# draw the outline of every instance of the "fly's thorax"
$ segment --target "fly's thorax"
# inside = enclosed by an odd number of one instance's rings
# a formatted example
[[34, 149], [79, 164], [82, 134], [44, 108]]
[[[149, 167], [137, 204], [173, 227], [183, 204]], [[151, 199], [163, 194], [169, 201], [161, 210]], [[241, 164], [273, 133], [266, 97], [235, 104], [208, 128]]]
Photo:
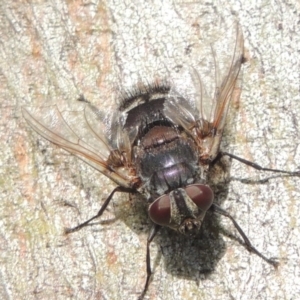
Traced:
[[194, 183], [198, 178], [199, 169], [198, 158], [199, 156], [196, 145], [193, 139], [187, 136], [177, 128], [161, 125], [151, 127], [148, 132], [141, 137], [134, 149], [134, 161], [138, 175], [142, 180], [146, 188], [153, 199], [172, 190]]

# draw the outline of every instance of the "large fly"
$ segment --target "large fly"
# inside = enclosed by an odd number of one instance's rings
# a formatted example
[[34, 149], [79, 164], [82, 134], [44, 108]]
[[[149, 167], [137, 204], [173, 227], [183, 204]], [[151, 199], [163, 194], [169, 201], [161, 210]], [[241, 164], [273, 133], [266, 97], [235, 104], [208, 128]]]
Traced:
[[[198, 92], [193, 103], [178, 92], [171, 82], [161, 80], [149, 85], [139, 86], [134, 92], [127, 95], [120, 105], [119, 110], [112, 115], [110, 122], [104, 122], [94, 106], [87, 103], [83, 112], [62, 112], [55, 106], [32, 109], [23, 108], [24, 117], [33, 129], [45, 138], [83, 160], [116, 183], [116, 187], [104, 202], [98, 213], [87, 221], [73, 228], [67, 229], [66, 233], [77, 231], [102, 215], [116, 192], [138, 193], [145, 197], [148, 204], [148, 213], [153, 225], [147, 240], [146, 263], [147, 276], [140, 298], [143, 298], [149, 286], [151, 275], [150, 244], [161, 227], [165, 226], [184, 234], [192, 236], [198, 233], [208, 210], [229, 218], [243, 239], [248, 250], [276, 267], [277, 261], [267, 258], [253, 246], [241, 228], [231, 215], [214, 202], [214, 194], [206, 180], [213, 162], [225, 155], [260, 170], [284, 173], [299, 176], [300, 172], [290, 172], [274, 169], [264, 168], [228, 153], [220, 151], [220, 144], [229, 106], [240, 72], [243, 56], [243, 37], [241, 29], [237, 25], [235, 45], [228, 66], [228, 72], [216, 87], [213, 98], [208, 102], [204, 100], [201, 76], [192, 66], [188, 69]], [[84, 114], [84, 123], [74, 129], [79, 114]], [[103, 129], [105, 123], [109, 128]]]

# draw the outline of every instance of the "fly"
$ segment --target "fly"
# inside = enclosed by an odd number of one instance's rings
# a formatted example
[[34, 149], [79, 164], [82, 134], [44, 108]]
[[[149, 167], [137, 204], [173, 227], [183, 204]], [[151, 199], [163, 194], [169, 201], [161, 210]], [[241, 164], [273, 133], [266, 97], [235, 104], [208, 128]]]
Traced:
[[[66, 233], [77, 231], [102, 215], [116, 192], [140, 193], [148, 204], [148, 214], [153, 224], [147, 240], [146, 261], [146, 280], [140, 299], [146, 294], [150, 282], [151, 274], [150, 244], [162, 226], [168, 227], [182, 234], [193, 236], [198, 233], [208, 210], [230, 219], [244, 241], [247, 249], [275, 267], [278, 263], [260, 253], [251, 243], [241, 228], [231, 215], [214, 202], [214, 193], [207, 183], [207, 179], [212, 163], [222, 156], [228, 156], [259, 170], [285, 173], [290, 175], [299, 176], [300, 172], [291, 172], [265, 168], [226, 152], [220, 152], [220, 145], [226, 117], [230, 102], [239, 77], [243, 56], [243, 37], [241, 29], [237, 25], [236, 32], [236, 40], [226, 76], [216, 85], [214, 95], [209, 102], [203, 99], [204, 89], [200, 74], [193, 68], [188, 68], [197, 91], [195, 99], [191, 101], [176, 90], [176, 86], [164, 81], [156, 81], [151, 85], [139, 86], [135, 91], [128, 93], [119, 106], [119, 110], [113, 114], [108, 122], [88, 101], [83, 112], [60, 112], [57, 106], [43, 107], [36, 110], [23, 109], [23, 116], [32, 128], [46, 139], [78, 157], [115, 182], [117, 186], [103, 203], [98, 213], [87, 221], [73, 228], [66, 229]], [[84, 113], [84, 122], [74, 129], [78, 115]]]

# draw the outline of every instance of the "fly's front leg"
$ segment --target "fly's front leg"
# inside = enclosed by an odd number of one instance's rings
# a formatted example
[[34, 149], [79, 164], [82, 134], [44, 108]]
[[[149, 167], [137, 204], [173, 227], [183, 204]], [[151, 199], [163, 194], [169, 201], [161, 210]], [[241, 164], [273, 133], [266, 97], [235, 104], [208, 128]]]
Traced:
[[245, 246], [249, 252], [251, 252], [257, 255], [270, 264], [276, 268], [279, 264], [277, 261], [266, 257], [261, 253], [253, 246], [248, 238], [241, 228], [235, 220], [228, 212], [217, 205], [218, 204], [213, 203], [211, 207], [213, 211], [214, 212], [224, 216], [230, 219], [232, 222], [234, 226], [242, 237], [244, 241], [245, 245]]
[[143, 291], [139, 297], [138, 300], [142, 300], [144, 297], [148, 289], [152, 272], [151, 269], [151, 264], [150, 249], [150, 245], [153, 239], [154, 238], [161, 227], [161, 226], [154, 224], [156, 225], [153, 225], [150, 231], [149, 235], [147, 239], [146, 261], [146, 266], [147, 276], [145, 284]]
[[125, 192], [129, 193], [133, 192], [131, 189], [119, 186], [114, 189], [105, 201], [100, 209], [97, 214], [88, 220], [84, 222], [73, 228], [65, 228], [65, 234], [68, 234], [79, 230], [88, 225], [89, 225], [89, 223], [95, 219], [100, 217], [103, 213], [107, 207], [112, 198], [116, 192]]

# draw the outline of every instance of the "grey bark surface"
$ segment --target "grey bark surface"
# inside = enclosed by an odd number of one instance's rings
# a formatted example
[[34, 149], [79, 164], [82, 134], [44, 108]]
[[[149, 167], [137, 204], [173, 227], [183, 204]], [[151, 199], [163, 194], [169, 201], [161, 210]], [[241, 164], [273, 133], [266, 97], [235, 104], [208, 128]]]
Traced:
[[[61, 109], [74, 109], [78, 104], [77, 99], [82, 95], [98, 107], [111, 109], [121, 85], [128, 89], [141, 78], [149, 76], [149, 66], [155, 67], [160, 53], [135, 53], [135, 46], [144, 34], [137, 29], [146, 21], [163, 34], [158, 41], [166, 35], [161, 51], [168, 49], [176, 54], [172, 41], [184, 48], [184, 32], [177, 33], [173, 26], [185, 22], [184, 29], [194, 28], [208, 12], [237, 17], [244, 33], [246, 62], [243, 66], [242, 94], [238, 102], [233, 103], [227, 122], [222, 149], [264, 166], [294, 171], [300, 169], [300, 74], [299, 1], [276, 2], [208, 1], [204, 4], [184, 1], [162, 2], [128, 1], [122, 5], [116, 1], [30, 1], [24, 2], [2, 1], [0, 5], [0, 140], [0, 237], [1, 241], [0, 266], [0, 299], [135, 299], [142, 290], [146, 276], [145, 261], [147, 235], [151, 226], [141, 200], [127, 195], [117, 195], [97, 225], [92, 226], [67, 236], [63, 234], [64, 228], [74, 226], [96, 214], [104, 200], [115, 186], [110, 180], [82, 162], [42, 138], [29, 128], [21, 114], [21, 106], [59, 105]], [[230, 169], [231, 180], [225, 184], [226, 196], [221, 205], [235, 217], [255, 247], [268, 257], [278, 257], [280, 264], [277, 270], [247, 250], [235, 240], [214, 232], [203, 239], [188, 241], [167, 230], [161, 232], [150, 247], [154, 274], [146, 299], [298, 299], [300, 292], [299, 250], [300, 246], [300, 179], [295, 177], [274, 176], [254, 170], [237, 162], [233, 162]], [[217, 220], [220, 226], [238, 237], [230, 222], [221, 218]], [[243, 184], [241, 178], [257, 181], [264, 178], [270, 178], [265, 184]], [[155, 23], [157, 13], [165, 22]], [[142, 62], [141, 66], [131, 63], [137, 59]], [[117, 69], [122, 71], [122, 77], [115, 74]], [[131, 25], [132, 31], [125, 31]]]

